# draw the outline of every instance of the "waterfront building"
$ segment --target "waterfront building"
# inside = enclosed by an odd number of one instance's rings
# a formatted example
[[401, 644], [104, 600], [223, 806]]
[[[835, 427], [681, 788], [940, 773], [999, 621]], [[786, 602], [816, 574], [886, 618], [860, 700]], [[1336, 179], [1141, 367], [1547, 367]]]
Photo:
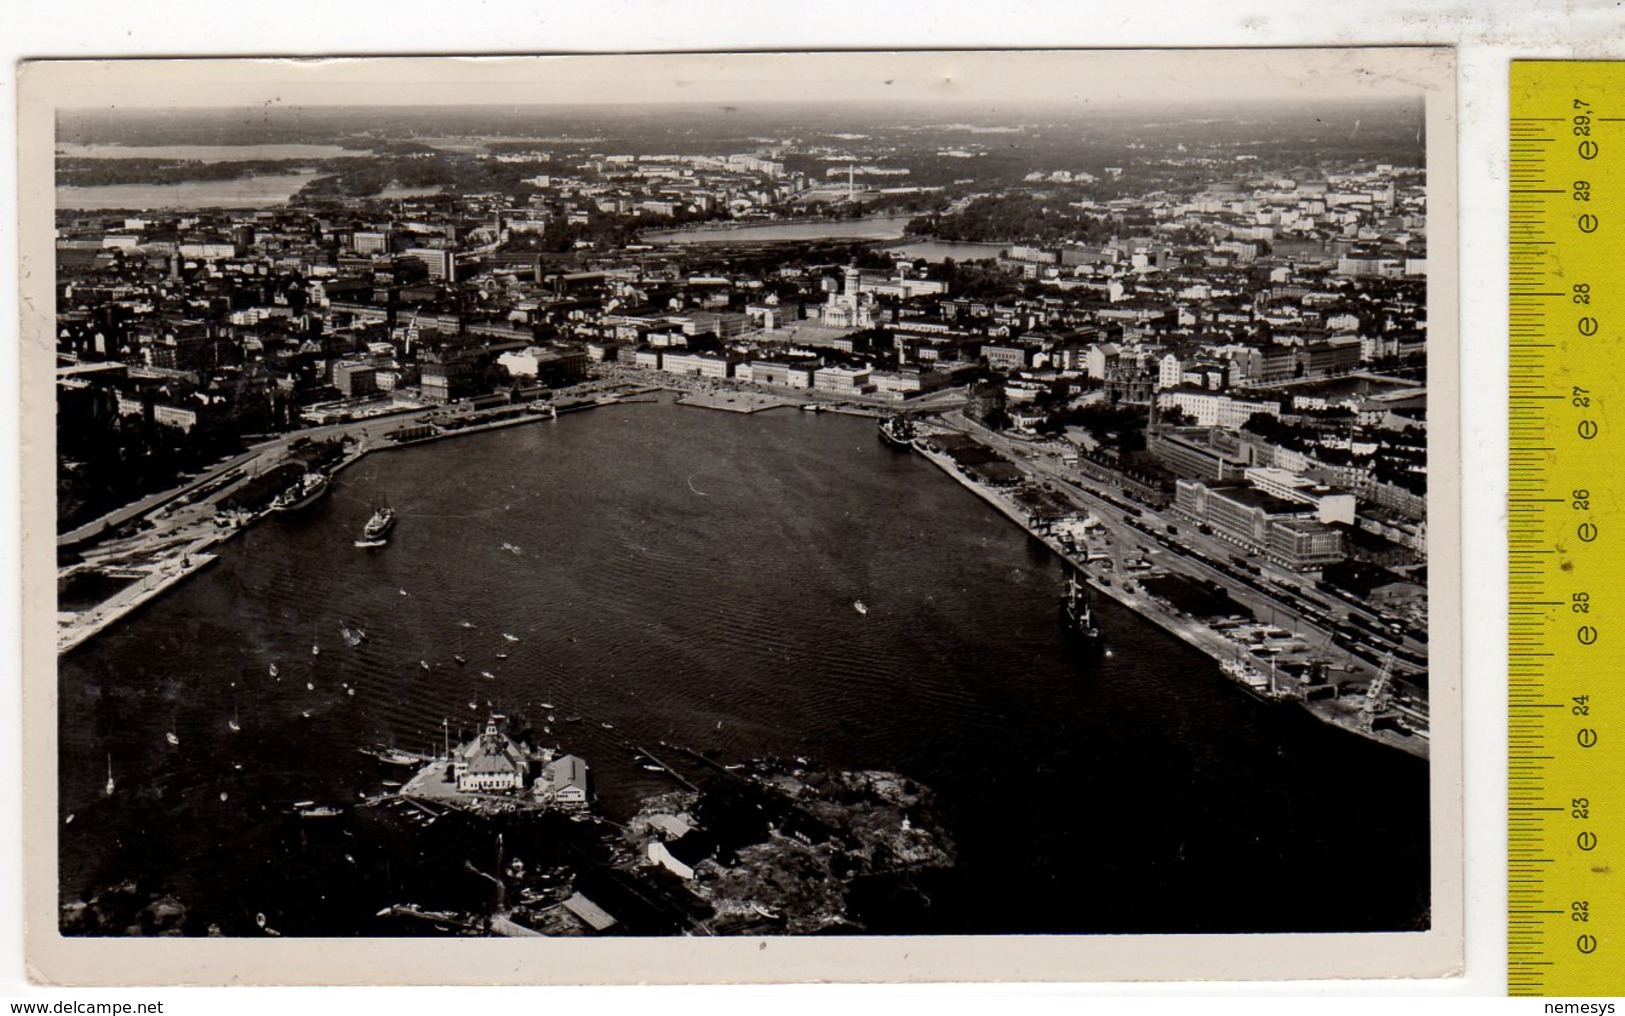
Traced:
[[361, 361], [341, 360], [332, 364], [332, 379], [334, 385], [346, 399], [374, 393], [379, 389], [377, 368], [373, 364]]
[[1215, 535], [1294, 571], [1311, 571], [1345, 558], [1343, 535], [1339, 530], [1313, 519], [1314, 507], [1303, 503], [1284, 500], [1249, 486], [1213, 486], [1182, 478], [1176, 482], [1175, 511], [1211, 528]]
[[589, 768], [586, 762], [578, 756], [566, 754], [553, 759], [544, 765], [535, 789], [538, 800], [549, 803], [566, 810], [577, 810], [586, 808], [590, 801]]
[[499, 729], [497, 716], [492, 716], [479, 736], [459, 748], [453, 760], [453, 773], [459, 792], [509, 792], [524, 789], [529, 778], [529, 762], [527, 756], [514, 741]]
[[1232, 447], [1229, 442], [1218, 440], [1219, 434], [1199, 428], [1182, 428], [1175, 430], [1165, 430], [1154, 433], [1148, 443], [1148, 449], [1170, 473], [1182, 478], [1231, 484], [1242, 479], [1245, 471], [1252, 461], [1250, 447], [1239, 443]]
[[706, 378], [725, 379], [733, 375], [733, 367], [739, 358], [731, 355], [706, 352], [693, 353], [670, 349], [663, 354], [661, 369], [665, 372]]
[[850, 367], [831, 365], [818, 369], [813, 376], [813, 387], [818, 390], [838, 394], [856, 395], [871, 392], [873, 388], [869, 381], [871, 371], [866, 367]]

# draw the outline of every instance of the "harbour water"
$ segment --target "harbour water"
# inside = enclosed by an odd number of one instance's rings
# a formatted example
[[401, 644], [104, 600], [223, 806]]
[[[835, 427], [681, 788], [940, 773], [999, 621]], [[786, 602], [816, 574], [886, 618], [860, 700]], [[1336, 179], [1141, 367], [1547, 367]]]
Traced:
[[[958, 865], [867, 905], [873, 932], [1007, 933], [1400, 930], [1427, 925], [1427, 764], [1245, 696], [1205, 657], [1109, 601], [1098, 605], [1110, 658], [1081, 658], [1067, 649], [1056, 619], [1062, 572], [1048, 551], [924, 459], [876, 441], [872, 420], [777, 410], [746, 416], [659, 403], [606, 407], [527, 427], [372, 455], [339, 477], [330, 495], [294, 520], [266, 522], [225, 547], [217, 564], [61, 661], [60, 718], [61, 895], [70, 902], [128, 878], [222, 918], [272, 911], [305, 890], [279, 873], [293, 849], [282, 820], [291, 801], [346, 802], [378, 789], [378, 766], [356, 750], [375, 741], [424, 751], [495, 709], [556, 714], [553, 737], [592, 763], [604, 814], [625, 817], [641, 798], [674, 785], [634, 764], [618, 738], [679, 743], [729, 759], [804, 755], [836, 768], [897, 770], [936, 789], [958, 851]], [[379, 501], [400, 516], [388, 548], [354, 549], [353, 538]], [[306, 933], [353, 934], [365, 922], [330, 899]], [[340, 623], [365, 629], [368, 641], [346, 648]]]

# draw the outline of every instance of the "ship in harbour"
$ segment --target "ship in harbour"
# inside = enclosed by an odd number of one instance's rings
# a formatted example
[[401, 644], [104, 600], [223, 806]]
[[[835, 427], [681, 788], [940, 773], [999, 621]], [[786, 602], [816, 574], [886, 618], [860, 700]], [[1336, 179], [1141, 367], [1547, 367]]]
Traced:
[[395, 522], [395, 513], [392, 508], [385, 506], [377, 509], [364, 526], [360, 537], [355, 542], [356, 547], [376, 547], [385, 545]]
[[878, 431], [881, 438], [891, 445], [909, 449], [917, 436], [915, 425], [911, 417], [903, 414], [898, 414], [886, 418], [879, 424]]
[[299, 481], [285, 490], [274, 499], [270, 507], [273, 512], [293, 512], [302, 510], [321, 498], [328, 488], [329, 482], [326, 476], [317, 472], [306, 472]]
[[1101, 640], [1101, 633], [1095, 618], [1086, 588], [1076, 571], [1072, 570], [1068, 574], [1066, 588], [1061, 600], [1062, 621], [1068, 635], [1088, 645], [1098, 645]]
[[1261, 700], [1271, 702], [1282, 701], [1292, 697], [1291, 692], [1278, 684], [1273, 663], [1270, 671], [1267, 675], [1247, 661], [1239, 657], [1219, 662], [1221, 672], [1245, 691]]

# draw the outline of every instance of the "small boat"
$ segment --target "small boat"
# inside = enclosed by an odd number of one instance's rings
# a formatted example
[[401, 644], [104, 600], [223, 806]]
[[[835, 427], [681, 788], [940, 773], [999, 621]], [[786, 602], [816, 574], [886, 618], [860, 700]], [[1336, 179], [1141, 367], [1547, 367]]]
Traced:
[[466, 659], [459, 654], [454, 654], [453, 658], [457, 664], [466, 664]]
[[546, 717], [546, 722], [550, 723], [555, 722], [555, 716], [550, 713]]
[[220, 801], [224, 802], [228, 800], [228, 793], [225, 791], [221, 791], [219, 795]]
[[504, 542], [501, 549], [507, 552], [517, 555], [523, 553], [520, 547], [511, 543]]
[[399, 749], [380, 745], [362, 749], [361, 753], [369, 755], [387, 764], [398, 766], [416, 766], [421, 760], [419, 756]]
[[301, 810], [305, 808], [314, 807], [315, 802], [311, 800], [306, 800], [302, 801], [293, 802], [292, 807], [297, 810]]
[[495, 680], [497, 676], [488, 670], [481, 670], [481, 676], [487, 679]]
[[307, 682], [307, 691], [314, 691], [314, 686], [313, 682]]
[[313, 644], [311, 650], [312, 655], [320, 655], [320, 648], [318, 644]]
[[867, 615], [868, 609], [862, 600], [855, 600], [853, 603], [853, 608], [861, 615]]
[[468, 703], [468, 707], [472, 710], [477, 710], [478, 706], [476, 702], [472, 701]]
[[516, 642], [520, 641], [519, 637], [509, 633], [502, 633], [502, 637], [509, 642]]
[[112, 796], [116, 790], [116, 785], [112, 770], [110, 754], [107, 761], [107, 778], [105, 786], [105, 792], [106, 796]]
[[178, 746], [179, 740], [177, 736], [174, 732], [167, 732], [165, 735], [166, 741], [172, 746]]
[[356, 547], [377, 547], [386, 545], [388, 534], [395, 522], [395, 514], [392, 508], [385, 506], [377, 509], [365, 524], [360, 538], [355, 541]]
[[472, 629], [476, 627], [471, 621], [465, 620], [459, 622], [459, 627], [466, 629]]
[[614, 729], [614, 725], [609, 722], [605, 721], [600, 723], [600, 725], [603, 729], [607, 729], [611, 730]]
[[240, 732], [241, 728], [238, 719], [235, 717], [228, 721], [228, 728], [234, 732]]
[[509, 656], [509, 654], [505, 652], [500, 652], [495, 654], [495, 658], [500, 659], [507, 659]]
[[431, 670], [430, 664], [425, 660], [420, 660], [420, 666], [423, 670], [427, 671]]
[[409, 596], [408, 591], [403, 588], [398, 590], [399, 594], [402, 596]]
[[269, 676], [275, 678], [279, 678], [279, 669], [276, 663], [273, 662], [269, 665], [268, 670]]
[[349, 696], [355, 696], [355, 690], [352, 686], [351, 688], [346, 689], [346, 694]]
[[75, 817], [75, 813], [69, 813], [64, 820], [64, 824], [70, 824], [74, 821]]
[[347, 647], [353, 648], [368, 640], [365, 631], [356, 626], [351, 626], [346, 622], [341, 621], [340, 628], [342, 639]]
[[665, 772], [665, 767], [656, 764], [648, 763], [643, 763], [640, 767], [648, 771], [659, 772]]
[[312, 713], [308, 710], [301, 711], [301, 718], [305, 719], [309, 719]]
[[552, 710], [555, 708], [553, 704], [548, 702], [542, 702], [538, 704], [542, 709], [547, 710]]

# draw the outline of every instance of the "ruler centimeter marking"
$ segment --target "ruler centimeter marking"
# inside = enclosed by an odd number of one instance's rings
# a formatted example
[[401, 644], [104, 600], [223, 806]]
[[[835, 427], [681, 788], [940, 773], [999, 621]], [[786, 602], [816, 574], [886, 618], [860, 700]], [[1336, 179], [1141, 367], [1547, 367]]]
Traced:
[[1625, 171], [1625, 61], [1516, 61], [1511, 70], [1509, 237], [1509, 415], [1508, 992], [1512, 995], [1625, 995]]

